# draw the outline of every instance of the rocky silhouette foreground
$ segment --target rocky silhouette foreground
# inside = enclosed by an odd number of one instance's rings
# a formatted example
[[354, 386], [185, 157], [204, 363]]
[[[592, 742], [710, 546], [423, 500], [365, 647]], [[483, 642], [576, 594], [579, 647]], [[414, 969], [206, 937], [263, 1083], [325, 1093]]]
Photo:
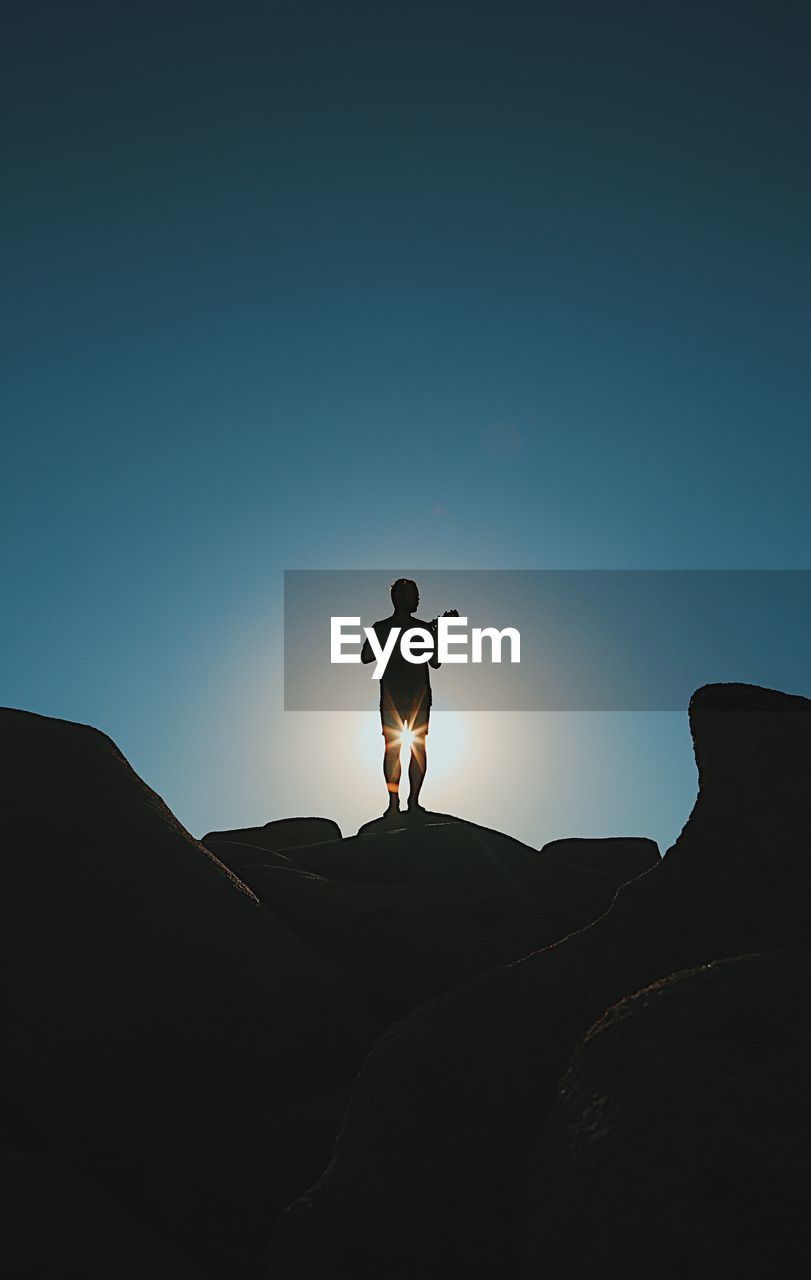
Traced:
[[532, 1278], [718, 1276], [736, 1280], [794, 1273], [791, 1258], [803, 1241], [808, 1164], [809, 856], [811, 852], [811, 701], [751, 686], [715, 684], [696, 692], [688, 709], [699, 774], [699, 796], [679, 838], [663, 859], [648, 839], [558, 840], [540, 850], [442, 813], [347, 838], [326, 818], [300, 818], [191, 837], [102, 732], [14, 710], [0, 711], [3, 879], [3, 1261], [10, 1276], [267, 1277], [282, 1280], [435, 1280], [446, 1276]]

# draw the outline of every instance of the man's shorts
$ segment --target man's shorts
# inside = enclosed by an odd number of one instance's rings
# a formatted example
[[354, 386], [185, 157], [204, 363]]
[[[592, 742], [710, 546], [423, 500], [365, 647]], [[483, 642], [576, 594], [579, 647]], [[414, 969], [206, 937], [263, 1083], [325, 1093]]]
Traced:
[[406, 721], [410, 730], [422, 738], [427, 734], [429, 727], [431, 700], [431, 692], [429, 686], [425, 691], [408, 701], [401, 695], [396, 699], [388, 692], [382, 694], [380, 704], [382, 733], [387, 736], [402, 731]]

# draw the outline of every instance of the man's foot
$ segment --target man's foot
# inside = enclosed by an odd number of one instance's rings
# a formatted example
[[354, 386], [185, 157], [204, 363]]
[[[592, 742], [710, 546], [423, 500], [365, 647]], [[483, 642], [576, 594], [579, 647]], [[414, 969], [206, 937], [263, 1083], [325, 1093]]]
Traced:
[[408, 807], [408, 813], [410, 817], [414, 818], [426, 815], [426, 809], [422, 805], [415, 801], [414, 803], [409, 802]]
[[400, 817], [401, 811], [398, 803], [394, 804], [389, 804], [389, 805], [382, 816], [382, 821], [393, 821]]

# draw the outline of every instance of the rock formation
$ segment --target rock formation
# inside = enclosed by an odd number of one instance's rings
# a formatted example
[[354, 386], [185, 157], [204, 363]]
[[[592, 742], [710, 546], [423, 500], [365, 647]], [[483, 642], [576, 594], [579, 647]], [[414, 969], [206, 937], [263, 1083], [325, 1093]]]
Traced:
[[260, 827], [251, 827], [209, 832], [200, 841], [209, 849], [213, 843], [235, 842], [252, 846], [269, 851], [282, 852], [303, 846], [342, 838], [340, 827], [330, 819], [319, 817], [305, 817], [284, 819], [270, 822]]
[[586, 1035], [561, 1083], [549, 1123], [538, 1133], [524, 1200], [520, 1252], [522, 1280], [553, 1274], [557, 1280], [573, 1280], [592, 1275], [617, 1275], [629, 1280], [675, 1275], [710, 1275], [728, 1280], [752, 1280], [795, 1273], [798, 1228], [806, 1216], [811, 1123], [807, 1084], [811, 1026], [811, 952], [802, 948], [718, 961], [662, 980], [612, 1007]]
[[690, 701], [690, 720], [699, 770], [700, 793], [686, 827], [661, 863], [620, 889], [610, 911], [590, 926], [516, 964], [489, 972], [423, 1007], [381, 1038], [367, 1061], [351, 1099], [335, 1157], [315, 1189], [290, 1209], [278, 1232], [273, 1249], [280, 1276], [387, 1277], [516, 1275], [526, 1177], [537, 1137], [577, 1041], [610, 1005], [670, 973], [749, 952], [800, 945], [807, 936], [811, 823], [811, 701], [748, 686], [705, 686]]
[[[625, 1280], [703, 1273], [733, 1280], [788, 1273], [788, 1249], [796, 1245], [808, 1115], [801, 1075], [808, 1051], [807, 929], [811, 840], [811, 702], [740, 684], [699, 689], [689, 705], [700, 792], [681, 836], [661, 860], [654, 842], [638, 838], [553, 841], [540, 850], [445, 814], [366, 829], [348, 840], [328, 818], [294, 819], [191, 837], [103, 734], [91, 728], [17, 711], [0, 711], [0, 834], [4, 880], [3, 1089], [11, 1274], [112, 1274], [116, 1234], [132, 1245], [118, 1271], [182, 1277], [272, 1275], [275, 1280], [575, 1279], [594, 1274]], [[55, 1228], [27, 1252], [31, 1202], [52, 1203]], [[80, 1248], [95, 1219], [100, 1236]]]
[[658, 846], [653, 840], [637, 837], [605, 837], [601, 838], [573, 838], [559, 839], [546, 843], [541, 850], [543, 857], [618, 876], [624, 881], [632, 879], [657, 865], [660, 858]]
[[[347, 1091], [378, 1028], [360, 994], [342, 971], [311, 950], [223, 864], [184, 830], [157, 795], [140, 780], [108, 737], [91, 728], [16, 711], [1, 711], [0, 825], [4, 890], [2, 1016], [3, 1041], [4, 1147], [22, 1151], [52, 1153], [102, 1174], [127, 1200], [151, 1183], [145, 1171], [161, 1150], [191, 1142], [227, 1123], [279, 1125], [278, 1111]], [[334, 1115], [311, 1149], [327, 1155], [338, 1119]], [[196, 1210], [175, 1190], [174, 1226]], [[277, 1209], [294, 1193], [294, 1181], [286, 1181]], [[318, 1171], [307, 1164], [299, 1190]]]

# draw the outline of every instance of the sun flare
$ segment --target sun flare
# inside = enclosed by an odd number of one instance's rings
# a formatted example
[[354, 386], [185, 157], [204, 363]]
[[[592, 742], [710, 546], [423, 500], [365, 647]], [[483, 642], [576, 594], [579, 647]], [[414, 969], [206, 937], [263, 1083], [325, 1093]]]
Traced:
[[409, 764], [413, 745], [417, 740], [417, 734], [409, 728], [407, 719], [399, 733], [400, 751], [400, 761], [402, 769], [407, 769]]

